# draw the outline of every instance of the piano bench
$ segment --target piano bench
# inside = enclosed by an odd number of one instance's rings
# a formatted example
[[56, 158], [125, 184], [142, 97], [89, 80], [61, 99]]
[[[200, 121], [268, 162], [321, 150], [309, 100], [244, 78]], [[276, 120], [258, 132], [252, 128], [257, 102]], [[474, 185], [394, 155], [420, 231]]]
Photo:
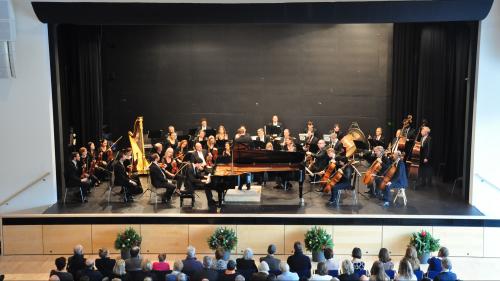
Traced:
[[181, 191], [180, 196], [180, 206], [182, 209], [183, 205], [183, 200], [187, 198], [190, 199], [191, 199], [191, 207], [194, 207], [195, 200], [193, 192], [185, 191]]

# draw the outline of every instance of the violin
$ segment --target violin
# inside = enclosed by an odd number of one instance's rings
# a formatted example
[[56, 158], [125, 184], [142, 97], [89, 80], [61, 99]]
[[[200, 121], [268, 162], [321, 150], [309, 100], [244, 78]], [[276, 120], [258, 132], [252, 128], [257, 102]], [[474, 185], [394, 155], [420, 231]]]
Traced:
[[363, 183], [368, 186], [372, 184], [378, 172], [379, 173], [381, 171], [382, 167], [382, 162], [381, 158], [377, 158], [366, 172], [363, 177]]
[[177, 174], [178, 170], [178, 168], [177, 161], [173, 160], [172, 161], [172, 169], [171, 173], [176, 174]]
[[331, 189], [330, 182], [329, 180], [332, 175], [333, 174], [336, 167], [336, 162], [333, 160], [332, 160], [325, 170], [325, 172], [322, 177], [321, 182], [324, 182], [324, 187], [323, 192], [328, 193], [326, 192], [330, 192]]
[[391, 165], [389, 169], [388, 168], [383, 177], [383, 178], [382, 182], [378, 185], [379, 189], [384, 190], [389, 182], [390, 182], [392, 178], [395, 174], [397, 170], [397, 167], [398, 161], [394, 161]]

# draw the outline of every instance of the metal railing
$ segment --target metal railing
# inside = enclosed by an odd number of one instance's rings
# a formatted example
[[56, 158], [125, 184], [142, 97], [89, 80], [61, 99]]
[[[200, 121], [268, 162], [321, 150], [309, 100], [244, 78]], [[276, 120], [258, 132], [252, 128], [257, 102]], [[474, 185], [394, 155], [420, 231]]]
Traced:
[[485, 178], [480, 175], [481, 174], [476, 173], [474, 174], [481, 182], [485, 183], [491, 187], [493, 187], [493, 188], [498, 190], [499, 191], [500, 191], [500, 187], [497, 186], [490, 181], [489, 181]]
[[34, 180], [30, 182], [24, 187], [0, 203], [0, 207], [2, 207], [4, 205], [8, 205], [9, 200], [10, 201], [28, 189], [32, 186], [41, 181], [45, 181], [47, 176], [50, 175], [50, 172], [45, 172], [44, 174], [38, 177]]

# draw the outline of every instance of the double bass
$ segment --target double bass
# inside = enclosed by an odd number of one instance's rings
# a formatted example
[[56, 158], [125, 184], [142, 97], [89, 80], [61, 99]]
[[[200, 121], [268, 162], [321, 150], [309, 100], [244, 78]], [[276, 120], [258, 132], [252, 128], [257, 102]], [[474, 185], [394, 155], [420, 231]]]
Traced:
[[[427, 122], [425, 120], [420, 127], [419, 130], [418, 134], [411, 152], [411, 156], [408, 161], [407, 159], [407, 163], [409, 166], [409, 177], [415, 179], [418, 177], [418, 174], [420, 162], [420, 152], [422, 144], [421, 142], [421, 131], [424, 126], [427, 126]], [[418, 136], [420, 136], [419, 140]]]
[[381, 181], [378, 187], [381, 190], [385, 190], [385, 189], [387, 185], [391, 180], [395, 174], [397, 170], [398, 161], [394, 161], [384, 174], [382, 182]]
[[371, 185], [375, 179], [377, 174], [381, 171], [382, 167], [382, 162], [381, 158], [377, 158], [366, 172], [363, 177], [363, 183], [368, 186], [369, 185]]
[[400, 151], [405, 151], [405, 149], [408, 137], [407, 132], [404, 131], [411, 125], [412, 121], [412, 115], [408, 115], [404, 120], [403, 118], [403, 126], [401, 129], [401, 134], [398, 140], [397, 149]]

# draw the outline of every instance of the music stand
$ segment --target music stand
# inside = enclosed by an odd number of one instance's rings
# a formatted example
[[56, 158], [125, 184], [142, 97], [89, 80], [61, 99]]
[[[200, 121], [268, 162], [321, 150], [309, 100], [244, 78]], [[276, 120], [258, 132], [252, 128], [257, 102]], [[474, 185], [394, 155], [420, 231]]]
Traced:
[[299, 133], [299, 139], [301, 142], [305, 142], [306, 140], [307, 134], [305, 133]]
[[214, 138], [216, 134], [216, 130], [214, 129], [209, 129], [205, 130], [207, 138], [209, 136], [214, 136]]
[[330, 134], [323, 134], [323, 140], [326, 142], [330, 143], [331, 141], [331, 139]]
[[190, 136], [188, 135], [178, 135], [177, 138], [178, 142], [183, 141], [181, 140], [185, 140], [189, 141], [190, 140]]
[[355, 140], [354, 141], [355, 145], [357, 150], [361, 150], [360, 149], [364, 150], [368, 150], [368, 148], [367, 144], [361, 141]]
[[265, 149], [266, 145], [264, 142], [257, 140], [253, 140], [253, 148], [258, 149]]
[[192, 128], [194, 129], [189, 129], [188, 131], [188, 135], [192, 136], [196, 136], [197, 134], [198, 129], [196, 128]]
[[267, 126], [266, 127], [266, 133], [269, 135], [275, 135], [280, 136], [282, 134], [282, 130], [280, 126], [269, 125]]
[[368, 141], [371, 146], [372, 147], [381, 146], [385, 148], [385, 143], [382, 142], [374, 139], [368, 139]]

